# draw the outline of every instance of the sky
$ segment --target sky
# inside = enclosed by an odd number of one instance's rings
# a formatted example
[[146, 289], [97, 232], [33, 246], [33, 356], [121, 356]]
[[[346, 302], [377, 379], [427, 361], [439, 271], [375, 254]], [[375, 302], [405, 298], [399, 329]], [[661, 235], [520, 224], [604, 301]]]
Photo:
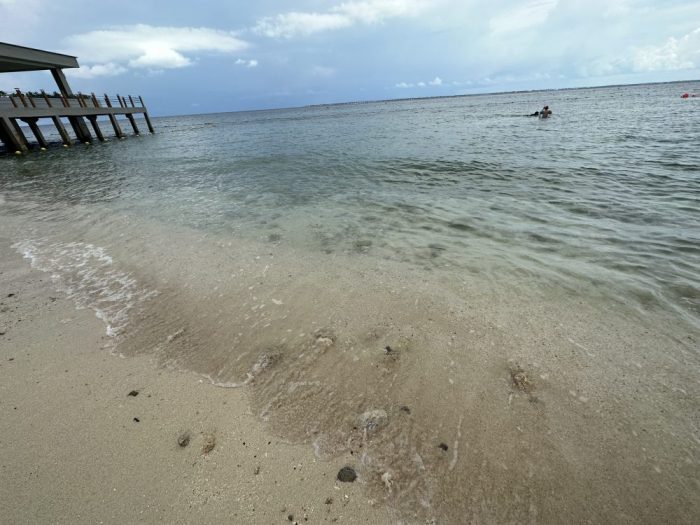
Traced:
[[[0, 41], [76, 55], [82, 68], [64, 71], [74, 91], [142, 95], [152, 115], [169, 115], [273, 108], [355, 101], [680, 80], [700, 79], [700, 0], [267, 0], [245, 1], [179, 0], [156, 1], [0, 0]], [[48, 72], [0, 74], [0, 91], [56, 89]]]

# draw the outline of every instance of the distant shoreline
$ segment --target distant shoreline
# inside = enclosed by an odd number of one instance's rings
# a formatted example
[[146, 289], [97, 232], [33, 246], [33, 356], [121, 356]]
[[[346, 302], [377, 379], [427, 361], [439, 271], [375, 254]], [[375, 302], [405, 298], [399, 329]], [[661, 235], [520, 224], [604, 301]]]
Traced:
[[451, 95], [428, 96], [362, 100], [341, 102], [312, 104], [307, 105], [270, 108], [196, 113], [189, 113], [166, 115], [161, 115], [153, 118], [164, 118], [188, 116], [200, 116], [233, 113], [251, 113], [301, 109], [340, 106], [373, 104], [391, 102], [430, 100], [488, 96], [514, 95], [516, 94], [554, 92], [581, 90], [603, 89], [619, 87], [627, 87], [650, 86], [673, 84], [700, 83], [700, 79], [683, 80], [659, 82], [649, 82], [625, 84], [616, 84], [589, 86], [557, 88], [547, 88], [527, 90], [500, 91]]

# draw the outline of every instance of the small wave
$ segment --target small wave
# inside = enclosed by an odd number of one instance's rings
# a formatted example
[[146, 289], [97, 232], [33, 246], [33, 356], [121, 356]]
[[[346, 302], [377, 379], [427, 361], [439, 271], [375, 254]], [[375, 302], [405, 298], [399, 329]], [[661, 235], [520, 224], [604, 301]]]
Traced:
[[79, 309], [86, 308], [92, 309], [97, 317], [105, 323], [107, 336], [115, 338], [123, 334], [127, 326], [130, 314], [139, 304], [157, 294], [157, 291], [142, 288], [131, 274], [116, 269], [112, 257], [108, 255], [104, 248], [87, 243], [77, 242], [57, 242], [53, 243], [43, 240], [28, 239], [13, 244], [13, 248], [25, 258], [30, 260], [32, 267], [51, 274], [51, 278], [60, 290], [73, 300]]

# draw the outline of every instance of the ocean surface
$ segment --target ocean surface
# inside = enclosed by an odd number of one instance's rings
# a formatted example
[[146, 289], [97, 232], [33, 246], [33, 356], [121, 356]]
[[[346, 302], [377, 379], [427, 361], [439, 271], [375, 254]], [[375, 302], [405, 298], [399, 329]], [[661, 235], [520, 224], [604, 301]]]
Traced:
[[[592, 522], [690, 522], [700, 509], [700, 384], [700, 99], [680, 100], [682, 91], [700, 91], [700, 83], [667, 84], [379, 102], [154, 119], [156, 134], [0, 159], [0, 232], [31, 265], [50, 274], [56, 286], [102, 318], [114, 350], [125, 355], [152, 352], [166, 366], [194, 369], [221, 386], [249, 388], [252, 405], [278, 436], [311, 444], [321, 459], [353, 462], [372, 497], [386, 502], [397, 523], [433, 523], [553, 521], [570, 514]], [[546, 104], [554, 111], [549, 120], [526, 117]]]

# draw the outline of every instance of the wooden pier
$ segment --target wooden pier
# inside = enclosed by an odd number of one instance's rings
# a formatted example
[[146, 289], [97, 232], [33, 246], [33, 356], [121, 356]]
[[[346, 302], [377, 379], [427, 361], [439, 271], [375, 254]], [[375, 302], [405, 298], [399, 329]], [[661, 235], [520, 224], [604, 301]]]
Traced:
[[[0, 73], [9, 72], [50, 70], [59, 90], [49, 95], [43, 90], [37, 93], [24, 93], [16, 88], [14, 93], [0, 96], [0, 139], [9, 151], [21, 154], [28, 152], [33, 145], [25, 135], [20, 122], [27, 124], [36, 141], [37, 147], [46, 148], [48, 144], [38, 124], [39, 119], [50, 119], [58, 132], [65, 147], [77, 143], [91, 143], [94, 139], [84, 119], [89, 122], [97, 140], [104, 142], [105, 138], [98, 121], [98, 117], [107, 117], [116, 137], [125, 138], [117, 116], [125, 116], [136, 136], [140, 134], [135, 116], [141, 115], [149, 132], [155, 133], [143, 99], [139, 96], [96, 96], [93, 92], [89, 95], [73, 93], [63, 73], [63, 69], [79, 67], [76, 57], [8, 44], [0, 42]], [[66, 119], [74, 134], [74, 140], [70, 135], [62, 119]]]

